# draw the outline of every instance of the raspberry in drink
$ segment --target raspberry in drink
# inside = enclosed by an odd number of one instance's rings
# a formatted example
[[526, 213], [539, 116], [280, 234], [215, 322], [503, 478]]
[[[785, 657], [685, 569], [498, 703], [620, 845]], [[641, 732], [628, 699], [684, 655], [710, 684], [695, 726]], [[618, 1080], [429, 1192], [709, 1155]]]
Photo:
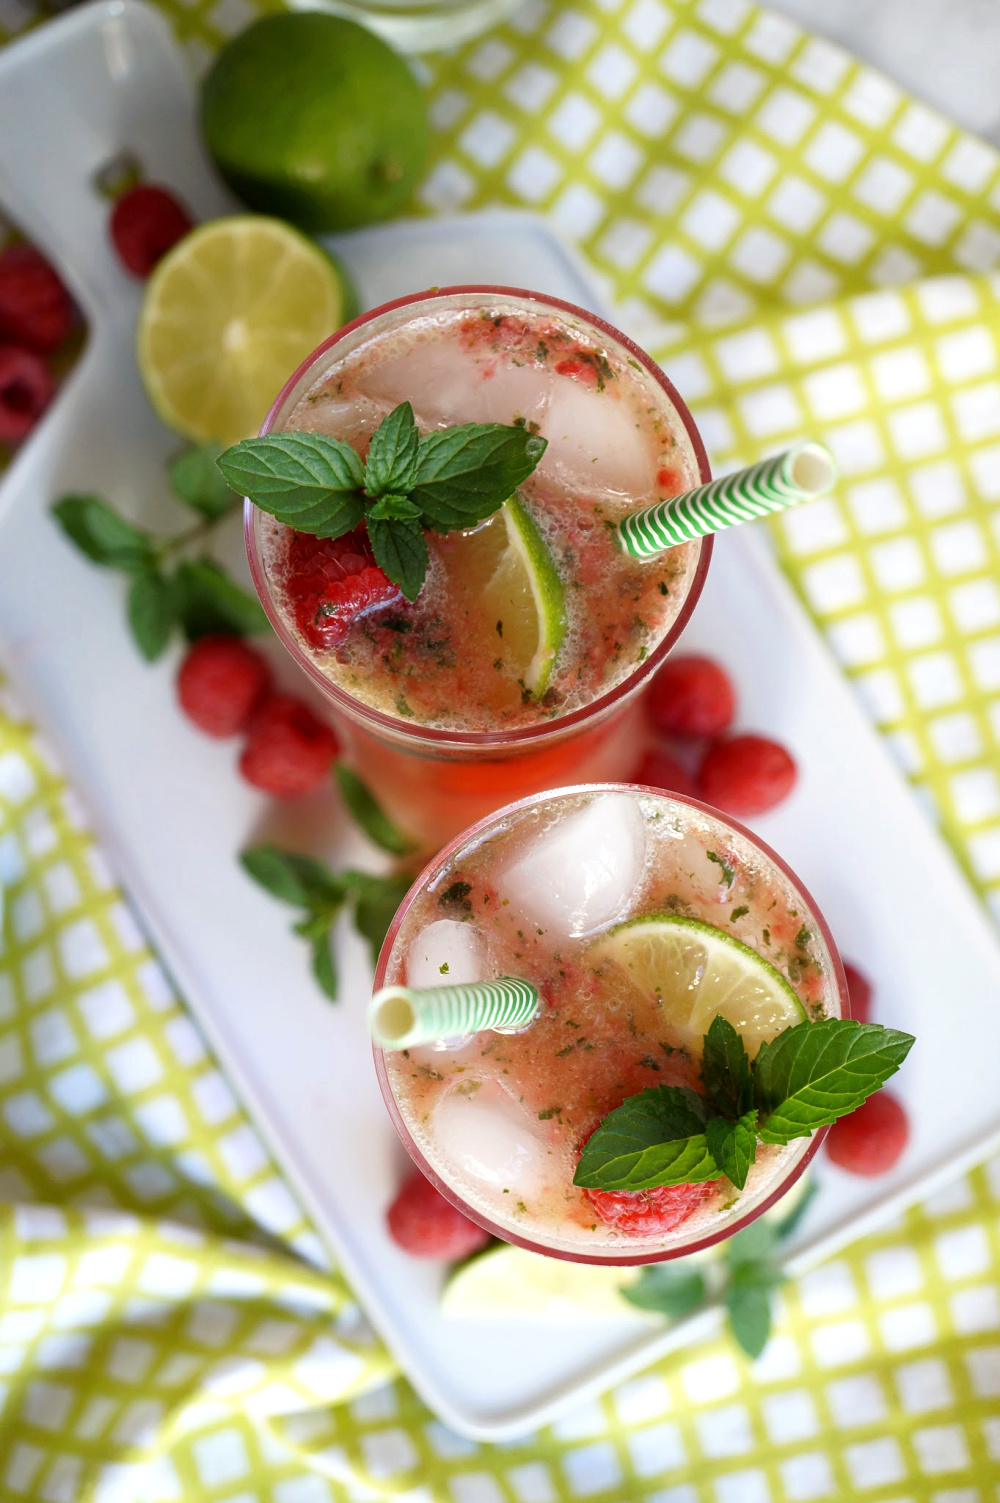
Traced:
[[825, 924], [807, 894], [775, 855], [747, 832], [700, 804], [641, 788], [618, 785], [564, 790], [514, 804], [452, 843], [424, 872], [395, 920], [380, 959], [377, 985], [423, 988], [516, 976], [534, 985], [540, 998], [537, 1018], [514, 1033], [491, 1032], [375, 1054], [383, 1094], [402, 1139], [422, 1169], [465, 1213], [506, 1240], [571, 1260], [634, 1263], [672, 1257], [737, 1230], [787, 1189], [816, 1148], [818, 1136], [756, 1144], [756, 1158], [740, 1190], [721, 1172], [698, 1183], [667, 1184], [633, 1191], [582, 1187], [573, 1181], [586, 1146], [609, 1113], [651, 1087], [680, 1087], [704, 1100], [703, 1036], [720, 1015], [737, 1030], [749, 1058], [783, 1030], [847, 1013], [844, 975]]
[[278, 633], [347, 721], [346, 740], [356, 764], [399, 823], [431, 841], [453, 833], [506, 801], [544, 787], [625, 774], [636, 761], [635, 695], [674, 641], [699, 595], [711, 541], [686, 543], [656, 559], [636, 561], [616, 545], [613, 525], [636, 508], [691, 488], [708, 476], [704, 452], [688, 415], [659, 368], [616, 331], [567, 304], [503, 289], [454, 289], [388, 306], [336, 335], [288, 385], [265, 430], [317, 432], [346, 441], [363, 455], [374, 430], [400, 403], [409, 401], [424, 435], [465, 423], [517, 424], [547, 440], [542, 461], [503, 508], [469, 531], [426, 532], [430, 561], [425, 583], [413, 602], [377, 567], [363, 527], [332, 540], [308, 536], [252, 508], [248, 513], [248, 540], [255, 581]]

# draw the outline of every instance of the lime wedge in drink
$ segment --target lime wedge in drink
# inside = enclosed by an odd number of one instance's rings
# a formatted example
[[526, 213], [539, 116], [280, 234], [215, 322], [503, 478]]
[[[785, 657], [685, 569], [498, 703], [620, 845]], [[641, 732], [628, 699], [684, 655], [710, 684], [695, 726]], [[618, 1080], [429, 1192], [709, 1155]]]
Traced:
[[230, 444], [256, 433], [281, 387], [299, 364], [344, 321], [347, 286], [336, 264], [309, 239], [278, 220], [249, 215], [216, 219], [192, 231], [158, 264], [147, 287], [138, 325], [137, 361], [148, 396], [162, 421], [189, 439]]
[[522, 1317], [555, 1322], [578, 1319], [581, 1315], [613, 1319], [640, 1313], [622, 1297], [621, 1288], [638, 1278], [637, 1268], [579, 1264], [548, 1258], [505, 1243], [489, 1249], [459, 1266], [447, 1281], [440, 1300], [444, 1315], [454, 1318], [506, 1319]]
[[655, 998], [663, 1009], [664, 1021], [683, 1038], [698, 1044], [717, 1014], [726, 1018], [741, 1035], [748, 1054], [754, 1058], [760, 1045], [787, 1027], [806, 1020], [806, 1011], [788, 982], [770, 963], [736, 938], [698, 920], [667, 914], [653, 914], [620, 924], [594, 942], [588, 957], [598, 964], [609, 961], [618, 966], [647, 997]]
[[499, 650], [507, 672], [521, 681], [525, 689], [538, 698], [544, 693], [566, 631], [564, 589], [545, 540], [524, 503], [515, 495], [479, 529], [453, 542], [453, 567], [474, 594], [491, 633], [497, 632]]

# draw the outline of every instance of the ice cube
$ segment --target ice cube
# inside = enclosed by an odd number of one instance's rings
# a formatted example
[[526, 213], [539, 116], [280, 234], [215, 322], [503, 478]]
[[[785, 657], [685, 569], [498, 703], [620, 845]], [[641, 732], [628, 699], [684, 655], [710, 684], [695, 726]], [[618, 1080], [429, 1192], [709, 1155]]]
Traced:
[[465, 422], [496, 422], [510, 425], [516, 417], [541, 423], [553, 388], [553, 377], [540, 368], [507, 364], [503, 359], [486, 360], [450, 341], [417, 342], [410, 350], [363, 373], [358, 384], [362, 391], [388, 410], [406, 399], [411, 402], [418, 425], [425, 430]]
[[482, 1184], [527, 1194], [535, 1194], [541, 1189], [553, 1163], [550, 1150], [538, 1122], [496, 1084], [487, 1082], [474, 1091], [454, 1090], [443, 1096], [433, 1111], [432, 1126], [436, 1148], [455, 1173]]
[[639, 804], [627, 793], [610, 792], [594, 796], [584, 807], [564, 817], [535, 837], [524, 854], [501, 873], [498, 885], [501, 894], [535, 926], [567, 936], [582, 937], [623, 915], [643, 872], [646, 842], [645, 822]]
[[482, 940], [473, 923], [442, 919], [429, 924], [411, 942], [406, 954], [406, 983], [414, 988], [478, 982], [487, 975], [487, 954]]
[[541, 421], [541, 432], [549, 443], [537, 472], [587, 496], [597, 491], [637, 502], [655, 495], [657, 466], [655, 447], [635, 405], [609, 389], [601, 393], [571, 378], [556, 376], [547, 410]]

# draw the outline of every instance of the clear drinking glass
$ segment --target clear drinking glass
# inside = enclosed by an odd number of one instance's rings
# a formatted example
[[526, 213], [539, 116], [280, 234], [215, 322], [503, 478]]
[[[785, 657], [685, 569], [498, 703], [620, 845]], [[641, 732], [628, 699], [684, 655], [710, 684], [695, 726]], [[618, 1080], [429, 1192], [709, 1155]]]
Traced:
[[[711, 536], [697, 543], [698, 554], [668, 631], [644, 659], [624, 679], [572, 712], [512, 728], [466, 732], [420, 725], [365, 704], [332, 681], [302, 648], [273, 592], [265, 562], [264, 533], [269, 519], [248, 503], [246, 510], [246, 541], [253, 582], [280, 641], [330, 703], [349, 757], [395, 821], [431, 849], [501, 805], [542, 789], [624, 777], [635, 767], [643, 736], [639, 694], [679, 638], [700, 596], [712, 552]], [[626, 336], [592, 314], [563, 301], [521, 289], [468, 286], [414, 294], [372, 310], [335, 333], [290, 378], [265, 421], [261, 433], [280, 431], [301, 399], [335, 370], [337, 363], [369, 339], [390, 332], [430, 311], [511, 306], [528, 319], [571, 318], [583, 334], [651, 374], [687, 450], [688, 469], [706, 482], [711, 477], [704, 446], [688, 410], [660, 367]]]
[[[376, 1071], [388, 1113], [409, 1156], [448, 1200], [496, 1237], [541, 1254], [576, 1262], [629, 1266], [683, 1257], [733, 1235], [778, 1201], [807, 1168], [827, 1129], [781, 1147], [758, 1146], [758, 1162], [743, 1192], [720, 1191], [720, 1198], [663, 1235], [633, 1236], [605, 1228], [570, 1179], [580, 1149], [601, 1116], [645, 1085], [697, 1083], [697, 1058], [684, 1062], [656, 1033], [656, 1013], [623, 1012], [595, 990], [571, 942], [559, 940], [561, 970], [548, 969], [551, 999], [546, 1008], [545, 963], [527, 922], [520, 940], [528, 958], [510, 961], [496, 945], [510, 919], [497, 909], [504, 863], [590, 799], [618, 793], [640, 802], [647, 829], [658, 833], [646, 850], [653, 892], [662, 880], [674, 910], [726, 930], [773, 960], [792, 982], [804, 1007], [813, 1016], [850, 1016], [845, 973], [829, 930], [813, 899], [778, 854], [743, 826], [695, 800], [633, 785], [574, 787], [536, 796], [504, 808], [457, 837], [423, 870], [397, 912], [380, 954], [373, 987], [406, 983], [406, 953], [430, 923], [454, 912], [455, 882], [470, 908], [462, 921], [474, 925], [498, 965], [520, 963], [542, 997], [542, 1021], [508, 1036], [483, 1032], [456, 1050], [454, 1041], [401, 1053], [373, 1047]], [[436, 1134], [436, 1108], [457, 1094], [467, 1097], [469, 1113], [486, 1097], [546, 1137], [556, 1179], [533, 1199], [518, 1188], [488, 1182], [456, 1166], [454, 1144], [442, 1146]], [[810, 938], [808, 964], [780, 959], [781, 925], [804, 928]], [[730, 888], [715, 858], [722, 852], [733, 873]], [[619, 1091], [619, 1074], [631, 1069], [639, 1076]], [[462, 1144], [475, 1140], [469, 1117]], [[627, 1065], [630, 1053], [656, 1055]], [[743, 914], [729, 921], [736, 904]], [[646, 911], [640, 899], [634, 917]]]

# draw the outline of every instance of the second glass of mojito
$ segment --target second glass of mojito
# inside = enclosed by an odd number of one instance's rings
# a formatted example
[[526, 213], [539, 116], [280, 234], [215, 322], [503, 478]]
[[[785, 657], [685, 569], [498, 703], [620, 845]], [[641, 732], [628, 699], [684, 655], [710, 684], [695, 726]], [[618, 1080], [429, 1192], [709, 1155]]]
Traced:
[[506, 802], [548, 787], [627, 776], [640, 750], [639, 691], [676, 641], [700, 595], [711, 552], [711, 538], [683, 544], [652, 560], [636, 561], [616, 546], [614, 524], [637, 508], [688, 490], [710, 478], [704, 448], [685, 405], [657, 365], [621, 333], [576, 307], [535, 293], [496, 287], [461, 287], [416, 295], [380, 308], [340, 330], [290, 379], [261, 432], [317, 432], [347, 441], [361, 453], [385, 415], [408, 400], [422, 434], [469, 422], [515, 424], [544, 437], [548, 446], [535, 471], [499, 511], [473, 530], [427, 534], [430, 562], [425, 585], [412, 603], [376, 569], [363, 530], [330, 541], [300, 533], [247, 504], [247, 542], [254, 582], [279, 637], [338, 712], [350, 758], [398, 824], [432, 848]]

